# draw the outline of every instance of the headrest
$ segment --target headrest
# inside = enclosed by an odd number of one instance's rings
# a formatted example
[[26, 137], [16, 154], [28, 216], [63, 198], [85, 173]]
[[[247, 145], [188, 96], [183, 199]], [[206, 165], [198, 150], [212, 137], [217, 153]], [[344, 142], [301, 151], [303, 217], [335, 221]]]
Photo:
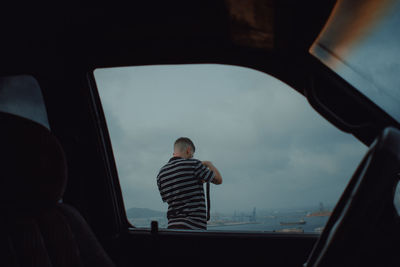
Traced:
[[6, 113], [0, 112], [0, 208], [8, 210], [34, 209], [56, 204], [61, 198], [65, 189], [67, 174], [66, 162], [63, 150], [60, 144], [53, 134], [45, 127], [28, 119]]

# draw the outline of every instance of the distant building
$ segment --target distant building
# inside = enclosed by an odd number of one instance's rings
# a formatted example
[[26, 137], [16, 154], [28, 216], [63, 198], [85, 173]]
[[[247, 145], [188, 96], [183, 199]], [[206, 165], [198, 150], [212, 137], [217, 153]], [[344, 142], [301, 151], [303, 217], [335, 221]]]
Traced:
[[250, 221], [255, 222], [256, 220], [256, 207], [254, 207], [253, 209], [252, 218], [251, 216]]

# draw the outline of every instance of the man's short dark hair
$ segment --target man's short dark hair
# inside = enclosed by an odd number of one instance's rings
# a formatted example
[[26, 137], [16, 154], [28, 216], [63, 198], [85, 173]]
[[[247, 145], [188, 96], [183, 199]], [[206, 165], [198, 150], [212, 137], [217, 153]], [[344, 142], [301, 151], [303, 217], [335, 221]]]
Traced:
[[191, 146], [193, 153], [195, 152], [195, 148], [194, 144], [189, 138], [185, 137], [181, 137], [177, 139], [174, 144], [174, 148], [176, 148], [176, 147], [181, 151], [185, 150], [188, 146]]

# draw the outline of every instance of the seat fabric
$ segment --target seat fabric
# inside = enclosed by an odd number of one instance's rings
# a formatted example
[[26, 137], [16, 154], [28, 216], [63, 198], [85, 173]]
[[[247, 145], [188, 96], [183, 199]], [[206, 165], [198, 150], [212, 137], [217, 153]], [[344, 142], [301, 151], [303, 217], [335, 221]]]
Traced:
[[0, 213], [0, 266], [20, 267], [31, 266], [39, 266], [43, 267], [52, 266], [58, 267], [81, 266], [115, 266], [105, 252], [87, 223], [75, 208], [69, 205], [62, 203], [61, 199], [65, 189], [67, 177], [67, 168], [63, 149], [55, 136], [46, 128], [39, 124], [27, 119], [0, 111]]

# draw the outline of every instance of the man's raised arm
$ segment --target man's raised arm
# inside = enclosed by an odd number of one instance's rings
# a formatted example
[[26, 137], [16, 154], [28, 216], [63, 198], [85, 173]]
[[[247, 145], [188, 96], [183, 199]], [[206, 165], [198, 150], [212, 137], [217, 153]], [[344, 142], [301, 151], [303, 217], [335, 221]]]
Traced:
[[215, 184], [222, 184], [222, 177], [220, 173], [216, 167], [209, 161], [202, 161], [203, 166], [204, 165], [214, 172], [215, 176], [214, 178], [211, 182]]

